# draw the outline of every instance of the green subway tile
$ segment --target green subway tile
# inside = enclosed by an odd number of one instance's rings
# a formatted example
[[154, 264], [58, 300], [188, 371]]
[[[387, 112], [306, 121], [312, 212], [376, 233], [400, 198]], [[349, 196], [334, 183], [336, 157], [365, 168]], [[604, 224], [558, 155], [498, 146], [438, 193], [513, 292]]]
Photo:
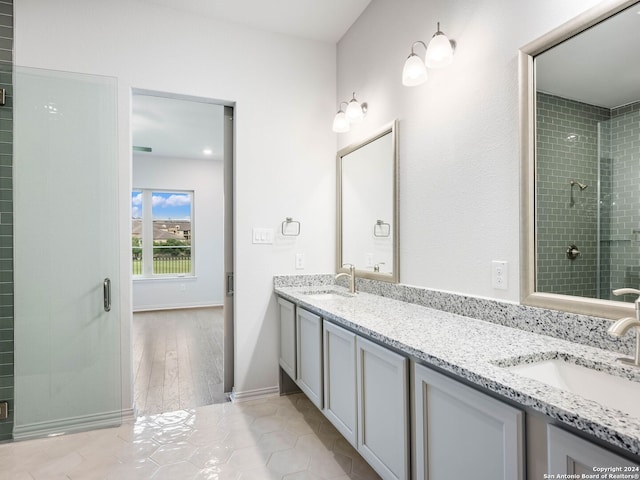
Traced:
[[13, 212], [1, 212], [0, 215], [0, 219], [2, 224], [13, 224]]
[[3, 240], [7, 237], [0, 237], [0, 259], [6, 259], [13, 258], [13, 247], [4, 247], [2, 246]]
[[[11, 271], [0, 271], [0, 282], [13, 282], [13, 272]], [[11, 260], [7, 260], [5, 261], [9, 261]]]
[[[1, 329], [0, 332], [0, 342], [4, 340], [13, 340], [14, 336], [14, 330], [12, 329]], [[0, 309], [2, 308], [1, 306]]]
[[13, 400], [14, 398], [14, 387], [0, 387], [0, 401], [4, 401]]
[[9, 39], [13, 38], [13, 28], [8, 26], [0, 26], [0, 38], [4, 38]]
[[10, 329], [14, 328], [14, 321], [13, 317], [2, 317], [4, 318], [0, 318], [0, 329]]
[[0, 178], [12, 178], [13, 176], [13, 170], [12, 166], [0, 166]]
[[12, 376], [6, 376], [4, 377], [0, 377], [0, 387], [13, 387], [14, 385], [14, 377]]
[[0, 440], [11, 440], [12, 438], [12, 432], [13, 428], [12, 419], [8, 419], [0, 421]]
[[0, 317], [6, 317], [4, 318], [13, 317], [14, 309], [12, 305], [0, 305]]
[[14, 357], [13, 352], [3, 352], [1, 353], [0, 354], [0, 364], [13, 364], [14, 362]]
[[[13, 308], [14, 304], [13, 305], [14, 295], [12, 294], [2, 294], [4, 295], [0, 295], [0, 308]], [[7, 315], [5, 316], [9, 317], [12, 315]]]
[[14, 374], [14, 366], [12, 365], [0, 365], [0, 376], [13, 376]]

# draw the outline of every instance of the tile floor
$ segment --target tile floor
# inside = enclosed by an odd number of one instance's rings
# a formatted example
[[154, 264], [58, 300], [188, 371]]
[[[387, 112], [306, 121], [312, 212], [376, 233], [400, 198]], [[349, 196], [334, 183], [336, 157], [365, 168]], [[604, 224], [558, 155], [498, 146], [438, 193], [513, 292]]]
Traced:
[[283, 397], [274, 397], [237, 404], [225, 403], [142, 417], [118, 427], [42, 439], [0, 444], [0, 478], [9, 480], [133, 480], [142, 479], [165, 480], [227, 480], [268, 480], [375, 479], [380, 478], [302, 393]]

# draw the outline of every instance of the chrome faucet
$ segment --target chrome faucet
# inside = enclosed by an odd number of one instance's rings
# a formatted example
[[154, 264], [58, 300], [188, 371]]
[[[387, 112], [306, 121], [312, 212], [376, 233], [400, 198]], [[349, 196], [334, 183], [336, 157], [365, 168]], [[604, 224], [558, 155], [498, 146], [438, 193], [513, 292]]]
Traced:
[[346, 263], [341, 266], [349, 268], [349, 273], [342, 272], [336, 274], [335, 278], [336, 280], [344, 276], [349, 277], [349, 292], [355, 295], [356, 291], [356, 281], [355, 266], [348, 263]]
[[613, 294], [617, 296], [621, 295], [630, 294], [638, 295], [634, 303], [635, 307], [635, 318], [631, 317], [625, 317], [614, 322], [608, 329], [609, 334], [616, 337], [623, 337], [631, 328], [635, 328], [636, 336], [636, 346], [634, 358], [619, 358], [618, 361], [638, 367], [640, 367], [640, 290], [629, 288], [623, 288], [621, 289], [613, 290]]

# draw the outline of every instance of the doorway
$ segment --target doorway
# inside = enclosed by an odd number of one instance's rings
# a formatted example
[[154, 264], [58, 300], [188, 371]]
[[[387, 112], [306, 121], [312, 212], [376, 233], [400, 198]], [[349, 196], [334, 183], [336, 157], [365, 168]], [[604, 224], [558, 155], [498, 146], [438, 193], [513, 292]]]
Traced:
[[233, 256], [232, 241], [233, 213], [231, 188], [233, 176], [233, 106], [215, 100], [137, 89], [132, 92], [132, 190], [131, 195], [133, 338], [134, 403], [140, 415], [154, 414], [226, 401], [232, 387], [233, 369], [233, 293], [232, 288]]

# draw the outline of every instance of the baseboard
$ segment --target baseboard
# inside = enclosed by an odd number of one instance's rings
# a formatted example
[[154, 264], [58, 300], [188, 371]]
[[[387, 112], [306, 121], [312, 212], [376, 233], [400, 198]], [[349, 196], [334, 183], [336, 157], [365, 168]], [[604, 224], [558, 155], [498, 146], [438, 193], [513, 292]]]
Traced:
[[49, 436], [55, 434], [64, 434], [120, 426], [124, 421], [135, 420], [133, 408], [124, 410], [97, 414], [73, 417], [59, 420], [40, 422], [14, 427], [13, 436], [13, 440], [24, 440]]
[[223, 304], [215, 303], [204, 303], [200, 304], [196, 303], [189, 303], [184, 305], [180, 304], [170, 304], [144, 305], [131, 308], [134, 313], [155, 311], [170, 310], [197, 309], [200, 308], [223, 307]]
[[234, 389], [230, 395], [230, 399], [232, 403], [239, 403], [257, 399], [275, 396], [279, 396], [279, 389], [277, 385], [270, 387], [264, 388], [239, 392]]

